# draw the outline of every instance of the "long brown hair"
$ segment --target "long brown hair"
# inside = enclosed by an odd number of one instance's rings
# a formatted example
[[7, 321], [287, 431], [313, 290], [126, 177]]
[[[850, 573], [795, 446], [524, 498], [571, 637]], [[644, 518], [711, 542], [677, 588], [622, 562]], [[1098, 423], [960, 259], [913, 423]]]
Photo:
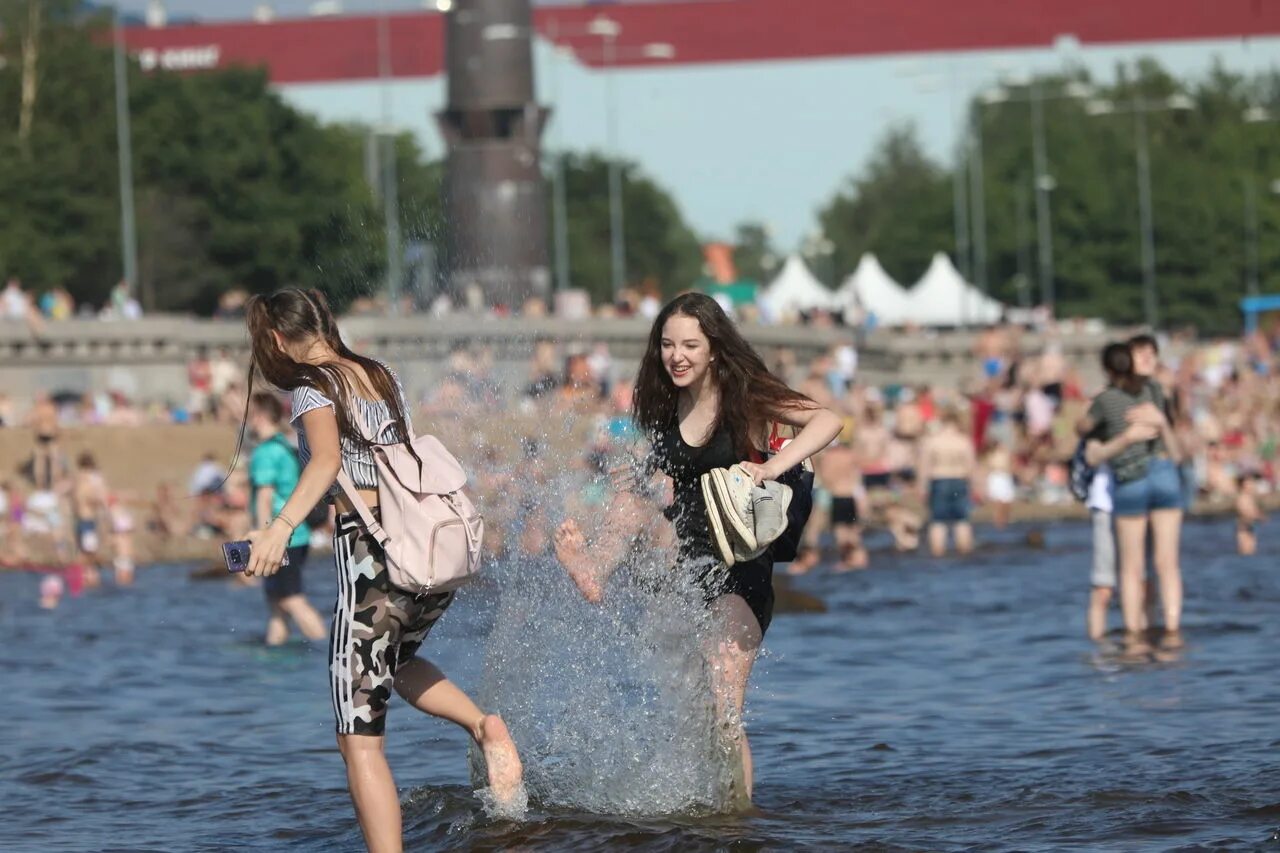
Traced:
[[287, 288], [266, 296], [255, 295], [246, 303], [246, 318], [252, 349], [248, 394], [252, 398], [255, 369], [271, 385], [285, 392], [304, 386], [314, 388], [333, 402], [342, 439], [366, 450], [378, 443], [365, 438], [349, 402], [356, 393], [348, 373], [335, 363], [314, 365], [296, 361], [281, 349], [272, 332], [278, 332], [288, 342], [299, 342], [318, 337], [340, 357], [358, 364], [363, 368], [375, 392], [387, 404], [400, 441], [413, 452], [409, 439], [410, 433], [396, 382], [386, 367], [379, 361], [356, 353], [347, 347], [339, 335], [336, 321], [325, 297], [321, 291]]
[[710, 344], [710, 354], [715, 358], [709, 365], [710, 377], [719, 391], [719, 409], [713, 431], [727, 428], [736, 452], [746, 459], [754, 448], [752, 437], [789, 408], [818, 408], [814, 401], [789, 387], [769, 371], [762, 358], [746, 340], [715, 300], [702, 293], [686, 293], [669, 302], [655, 318], [638, 372], [633, 399], [632, 413], [637, 426], [650, 435], [672, 428], [677, 418], [677, 390], [662, 362], [661, 346], [664, 326], [673, 316], [686, 316], [696, 320]]

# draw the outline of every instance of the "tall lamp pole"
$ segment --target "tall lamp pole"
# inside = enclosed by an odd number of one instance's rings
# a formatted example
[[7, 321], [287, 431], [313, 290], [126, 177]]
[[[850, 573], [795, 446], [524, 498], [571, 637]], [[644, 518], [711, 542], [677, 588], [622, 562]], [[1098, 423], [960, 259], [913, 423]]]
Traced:
[[1086, 112], [1093, 117], [1128, 112], [1134, 115], [1135, 148], [1140, 234], [1140, 258], [1143, 281], [1143, 302], [1145, 323], [1152, 329], [1158, 328], [1160, 321], [1151, 178], [1149, 143], [1146, 118], [1147, 113], [1171, 110], [1191, 110], [1195, 105], [1186, 95], [1174, 95], [1158, 101], [1148, 101], [1135, 94], [1130, 104], [1122, 107], [1105, 100], [1092, 100], [1087, 103]]
[[[120, 188], [123, 277], [130, 287], [139, 287], [135, 206], [132, 167], [131, 133], [126, 52], [119, 6], [114, 9], [113, 32], [116, 124], [118, 152], [118, 171]], [[140, 294], [146, 310], [153, 310], [155, 306], [154, 294], [149, 286], [147, 294]]]
[[1048, 170], [1044, 118], [1044, 98], [1039, 81], [1033, 81], [1031, 87], [1031, 114], [1033, 141], [1033, 166], [1035, 174], [1034, 182], [1037, 226], [1037, 237], [1041, 303], [1051, 310], [1055, 300], [1054, 265], [1052, 240], [1051, 213], [1048, 194], [1055, 188], [1055, 183]]
[[588, 31], [602, 39], [606, 102], [605, 107], [606, 129], [606, 144], [609, 152], [608, 169], [611, 263], [611, 291], [615, 301], [625, 286], [627, 278], [626, 270], [624, 221], [622, 197], [622, 178], [618, 137], [618, 110], [616, 84], [617, 40], [622, 26], [615, 20], [602, 16], [592, 20], [588, 26]]
[[392, 111], [390, 86], [392, 71], [390, 52], [390, 24], [385, 0], [380, 0], [378, 30], [378, 58], [381, 95], [382, 125], [381, 132], [383, 196], [387, 261], [387, 279], [386, 283], [389, 311], [397, 313], [403, 274], [403, 256], [398, 199], [398, 173], [396, 139], [392, 129]]

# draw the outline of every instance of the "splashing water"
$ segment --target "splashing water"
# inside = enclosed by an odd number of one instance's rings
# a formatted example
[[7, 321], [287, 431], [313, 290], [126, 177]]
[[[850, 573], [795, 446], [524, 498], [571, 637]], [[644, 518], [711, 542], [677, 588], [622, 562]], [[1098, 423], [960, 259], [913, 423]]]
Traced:
[[530, 560], [492, 567], [501, 587], [493, 630], [488, 639], [482, 697], [486, 706], [500, 710], [521, 750], [529, 794], [544, 807], [627, 815], [647, 815], [720, 811], [728, 801], [731, 779], [727, 748], [717, 734], [708, 675], [702, 652], [708, 628], [708, 613], [698, 597], [668, 590], [658, 594], [640, 580], [617, 578], [601, 606], [586, 604], [558, 565], [548, 560]]

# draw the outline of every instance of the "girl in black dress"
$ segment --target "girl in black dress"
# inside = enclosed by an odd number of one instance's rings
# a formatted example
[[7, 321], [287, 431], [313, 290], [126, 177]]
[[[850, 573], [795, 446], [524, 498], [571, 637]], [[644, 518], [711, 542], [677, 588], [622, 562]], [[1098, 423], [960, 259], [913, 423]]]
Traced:
[[[751, 755], [741, 719], [746, 686], [773, 609], [772, 562], [770, 554], [726, 568], [713, 545], [699, 479], [708, 470], [740, 464], [759, 483], [776, 479], [828, 445], [841, 432], [840, 418], [789, 387], [771, 373], [713, 298], [692, 292], [670, 302], [656, 318], [637, 376], [632, 415], [652, 443], [650, 464], [672, 480], [673, 500], [663, 511], [674, 529], [678, 570], [691, 573], [713, 615], [714, 635], [709, 664], [718, 715], [740, 748], [744, 785], [741, 798], [749, 802], [752, 785]], [[566, 521], [556, 532], [557, 554], [587, 599], [599, 600], [605, 580], [639, 532], [651, 526], [636, 508], [642, 497], [623, 491], [606, 514], [608, 526], [589, 546], [574, 520]], [[799, 433], [775, 455], [765, 458], [773, 424], [793, 426]]]

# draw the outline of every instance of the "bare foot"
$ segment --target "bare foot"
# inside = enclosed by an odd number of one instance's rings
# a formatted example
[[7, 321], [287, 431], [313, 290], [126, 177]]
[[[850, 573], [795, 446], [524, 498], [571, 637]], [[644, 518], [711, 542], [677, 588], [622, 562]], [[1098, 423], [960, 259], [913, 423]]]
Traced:
[[1159, 649], [1167, 651], [1180, 649], [1184, 647], [1185, 641], [1181, 632], [1176, 631], [1166, 631], [1161, 638], [1159, 644]]
[[512, 803], [520, 794], [523, 769], [516, 747], [503, 720], [498, 715], [489, 714], [480, 719], [475, 737], [481, 747], [485, 760], [490, 791], [496, 803], [503, 805]]
[[603, 591], [593, 566], [589, 563], [585, 538], [574, 520], [570, 519], [562, 523], [556, 531], [554, 538], [554, 549], [558, 559], [586, 600], [596, 604], [603, 598]]
[[1124, 638], [1122, 649], [1121, 658], [1130, 662], [1149, 659], [1152, 649], [1143, 632], [1126, 632]]

